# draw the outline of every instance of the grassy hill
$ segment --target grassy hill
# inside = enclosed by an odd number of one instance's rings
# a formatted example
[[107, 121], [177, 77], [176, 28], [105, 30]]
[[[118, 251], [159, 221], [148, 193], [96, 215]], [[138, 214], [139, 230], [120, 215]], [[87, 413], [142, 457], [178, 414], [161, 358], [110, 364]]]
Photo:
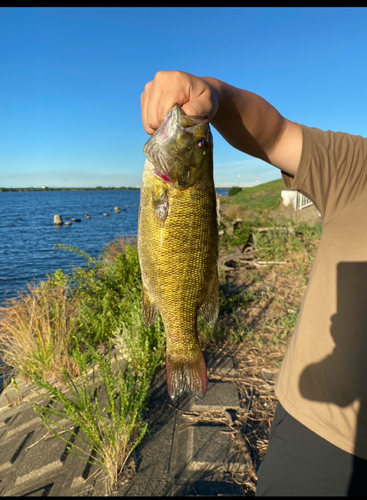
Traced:
[[244, 204], [248, 210], [273, 210], [279, 207], [281, 202], [281, 190], [284, 189], [284, 184], [281, 178], [277, 180], [272, 181], [249, 188], [244, 188], [243, 190], [232, 197], [232, 203]]

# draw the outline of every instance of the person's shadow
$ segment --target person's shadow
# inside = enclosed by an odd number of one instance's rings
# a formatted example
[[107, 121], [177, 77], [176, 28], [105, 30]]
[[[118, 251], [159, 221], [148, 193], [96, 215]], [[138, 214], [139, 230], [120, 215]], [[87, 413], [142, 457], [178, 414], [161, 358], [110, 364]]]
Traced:
[[[331, 317], [331, 324], [330, 331], [335, 343], [334, 351], [320, 362], [307, 366], [300, 377], [300, 391], [305, 398], [315, 401], [320, 401], [333, 403], [341, 407], [346, 407], [353, 403], [359, 406], [356, 436], [354, 450], [356, 454], [361, 450], [367, 451], [367, 262], [344, 262], [337, 265], [337, 313]], [[355, 456], [353, 466], [353, 471], [348, 494], [355, 495], [361, 487], [366, 488], [367, 461]]]

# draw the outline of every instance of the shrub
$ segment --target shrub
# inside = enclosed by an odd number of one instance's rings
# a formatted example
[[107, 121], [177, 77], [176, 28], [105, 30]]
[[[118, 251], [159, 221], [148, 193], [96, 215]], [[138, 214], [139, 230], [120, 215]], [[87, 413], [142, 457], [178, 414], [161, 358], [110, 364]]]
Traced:
[[76, 336], [80, 340], [84, 339], [91, 345], [97, 346], [106, 342], [111, 338], [121, 319], [128, 315], [133, 301], [137, 298], [141, 299], [141, 282], [137, 248], [135, 245], [131, 245], [122, 237], [119, 241], [110, 243], [102, 254], [99, 259], [93, 259], [86, 253], [74, 247], [66, 245], [57, 245], [57, 248], [77, 253], [85, 258], [87, 262], [87, 268], [75, 267], [70, 280], [71, 295], [78, 301], [77, 317], [78, 329]]
[[242, 188], [241, 188], [237, 186], [235, 186], [231, 187], [228, 191], [228, 196], [233, 196], [242, 191]]

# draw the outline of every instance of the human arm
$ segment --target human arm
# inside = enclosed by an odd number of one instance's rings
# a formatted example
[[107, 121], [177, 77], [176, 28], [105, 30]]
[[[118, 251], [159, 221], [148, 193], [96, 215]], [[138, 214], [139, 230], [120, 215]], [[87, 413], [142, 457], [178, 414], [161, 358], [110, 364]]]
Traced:
[[302, 133], [300, 125], [285, 118], [268, 102], [256, 94], [233, 86], [212, 77], [199, 77], [186, 73], [175, 71], [157, 73], [153, 81], [147, 83], [141, 97], [142, 114], [143, 124], [147, 133], [151, 134], [158, 128], [164, 117], [174, 104], [179, 104], [185, 113], [193, 115], [208, 114], [211, 123], [225, 139], [229, 144], [243, 152], [261, 159], [279, 168], [290, 175], [295, 176], [299, 164], [302, 150]]

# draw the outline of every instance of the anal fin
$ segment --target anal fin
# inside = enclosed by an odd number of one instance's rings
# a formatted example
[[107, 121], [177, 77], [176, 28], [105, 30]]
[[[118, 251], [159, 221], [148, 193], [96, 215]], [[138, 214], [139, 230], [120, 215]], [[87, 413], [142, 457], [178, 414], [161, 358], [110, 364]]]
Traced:
[[204, 301], [200, 307], [200, 309], [205, 320], [209, 325], [211, 327], [213, 327], [216, 321], [218, 315], [219, 309], [219, 287], [218, 272], [216, 267], [215, 270], [212, 274]]
[[144, 283], [143, 278], [142, 280], [142, 303], [143, 317], [146, 324], [149, 328], [155, 321], [157, 316], [158, 310], [151, 298], [151, 297]]

